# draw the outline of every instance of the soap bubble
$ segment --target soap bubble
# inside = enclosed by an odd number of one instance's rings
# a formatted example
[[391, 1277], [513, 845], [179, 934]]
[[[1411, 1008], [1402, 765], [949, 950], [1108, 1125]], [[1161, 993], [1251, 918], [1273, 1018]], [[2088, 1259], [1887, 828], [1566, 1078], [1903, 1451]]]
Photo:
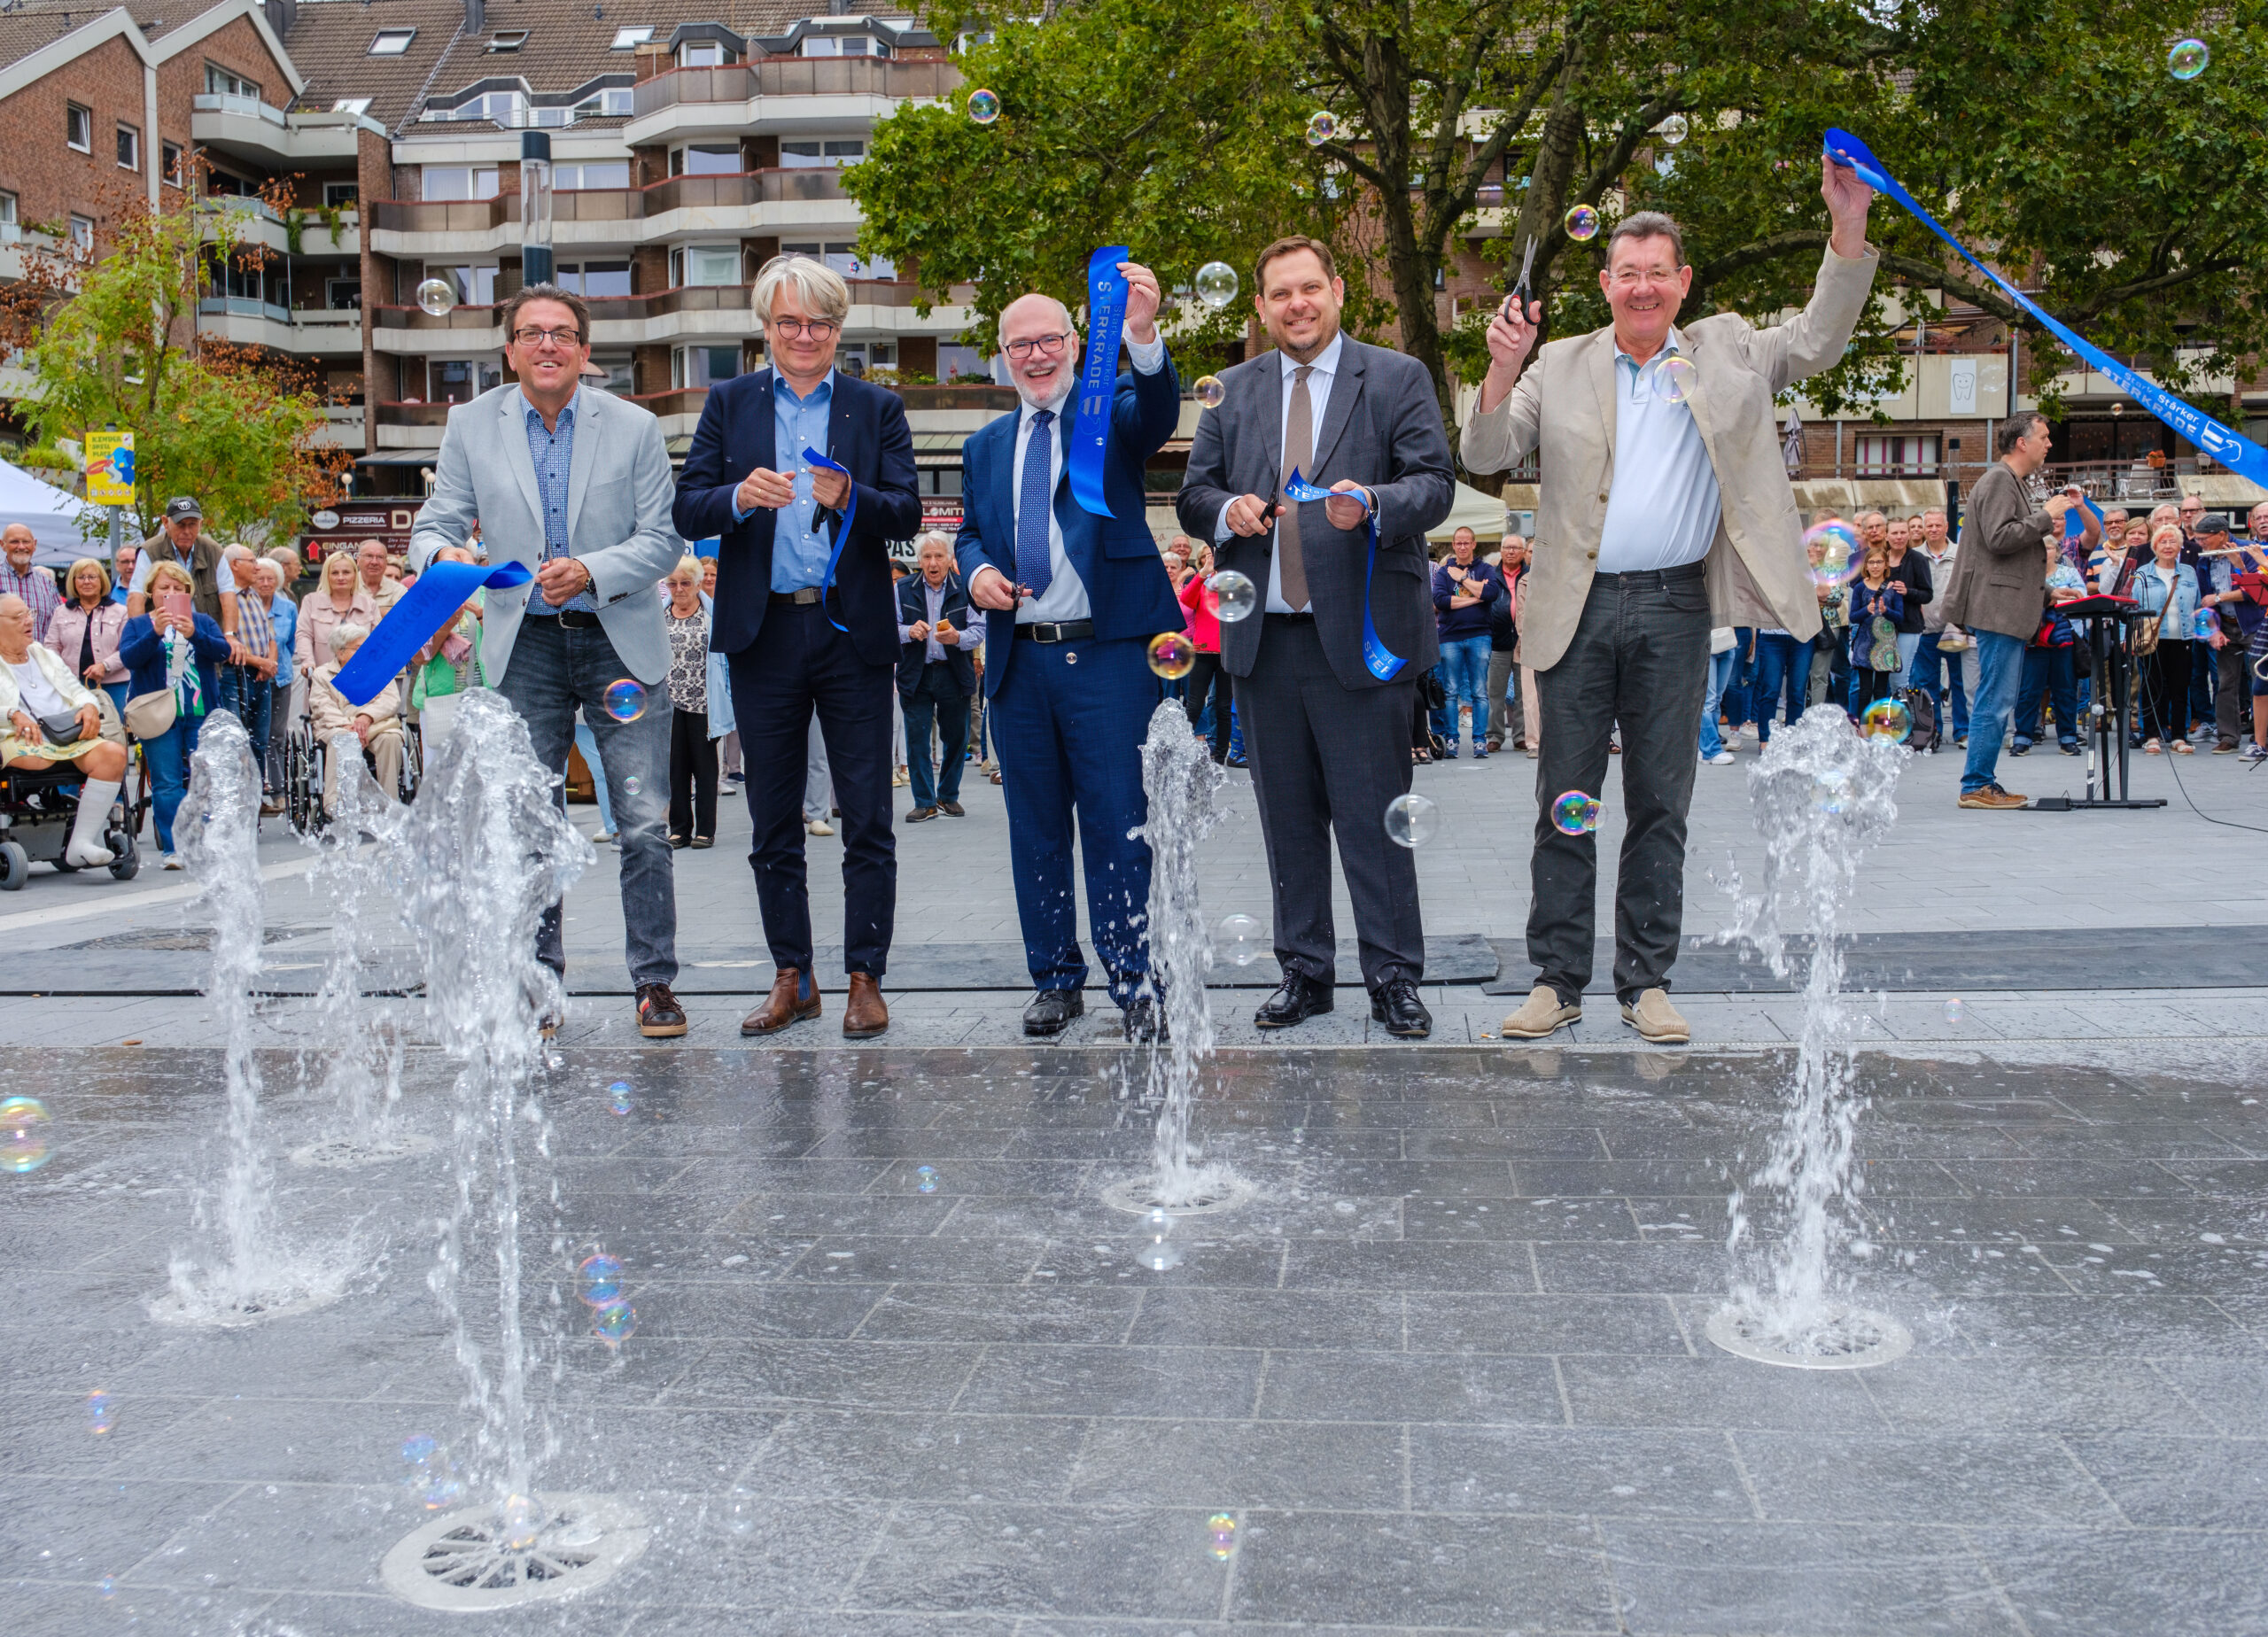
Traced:
[[1209, 1552], [1216, 1560], [1224, 1561], [1233, 1555], [1236, 1548], [1237, 1523], [1231, 1516], [1223, 1513], [1212, 1516], [1206, 1521]]
[[603, 707], [609, 716], [617, 722], [627, 723], [637, 720], [646, 710], [647, 699], [645, 688], [633, 679], [624, 678], [609, 684], [602, 695]]
[[403, 1482], [426, 1510], [441, 1510], [457, 1502], [463, 1494], [463, 1484], [446, 1447], [431, 1436], [418, 1435], [405, 1440], [400, 1451], [408, 1469]]
[[617, 1080], [609, 1087], [610, 1107], [616, 1115], [627, 1115], [633, 1106], [633, 1092], [628, 1082]]
[[1433, 800], [1412, 792], [1397, 796], [1389, 803], [1385, 812], [1385, 825], [1389, 839], [1398, 845], [1413, 850], [1431, 838], [1438, 827], [1438, 809]]
[[1155, 1271], [1164, 1271], [1181, 1265], [1184, 1255], [1184, 1247], [1171, 1240], [1175, 1222], [1169, 1214], [1161, 1207], [1153, 1207], [1143, 1218], [1143, 1236], [1137, 1247], [1136, 1259], [1141, 1265]]
[[437, 318], [447, 316], [459, 303], [454, 285], [449, 281], [439, 277], [428, 277], [416, 287], [416, 306], [428, 315]]
[[1689, 130], [1689, 120], [1682, 114], [1673, 113], [1655, 127], [1652, 131], [1667, 145], [1675, 146], [1685, 141]]
[[1578, 242], [1588, 242], [1596, 236], [1602, 224], [1599, 213], [1590, 205], [1579, 204], [1568, 210], [1564, 219], [1564, 226], [1569, 237]]
[[634, 1307], [625, 1300], [617, 1299], [596, 1305], [594, 1308], [593, 1322], [594, 1333], [611, 1348], [617, 1347], [634, 1333], [637, 1322]]
[[101, 1436], [110, 1432], [113, 1424], [112, 1401], [105, 1391], [97, 1390], [89, 1394], [86, 1405], [89, 1430], [93, 1435]]
[[925, 1193], [935, 1193], [938, 1185], [937, 1172], [934, 1167], [925, 1164], [918, 1168], [915, 1174], [917, 1191]]
[[1216, 260], [1205, 264], [1197, 271], [1193, 284], [1194, 292], [1205, 305], [1216, 310], [1224, 307], [1236, 298], [1239, 287], [1238, 275], [1234, 268], [1225, 262]]
[[1552, 803], [1551, 817], [1554, 825], [1562, 834], [1572, 835], [1595, 832], [1603, 812], [1603, 803], [1581, 790], [1562, 793]]
[[996, 121], [1001, 111], [1000, 99], [996, 93], [988, 89], [979, 89], [971, 92], [967, 100], [966, 110], [970, 120], [981, 126], [988, 126]]
[[1306, 141], [1309, 146], [1318, 146], [1332, 139], [1337, 134], [1335, 117], [1327, 111], [1317, 111], [1310, 115], [1306, 127]]
[[1148, 664], [1153, 672], [1165, 679], [1178, 679], [1188, 676], [1195, 664], [1196, 651], [1193, 644], [1184, 632], [1169, 632], [1157, 634], [1148, 646]]
[[1673, 406], [1685, 404], [1692, 392], [1697, 380], [1697, 368], [1689, 360], [1681, 355], [1672, 354], [1662, 360], [1656, 371], [1652, 384], [1652, 392], [1660, 401]]
[[499, 1513], [498, 1542], [509, 1551], [525, 1551], [535, 1546], [545, 1518], [540, 1504], [531, 1497], [514, 1493], [505, 1501]]
[[1948, 1023], [1956, 1024], [1961, 1021], [1965, 1013], [1965, 1005], [1959, 997], [1946, 999], [1943, 1009], [1945, 1019]]
[[2211, 635], [2218, 628], [2218, 617], [2212, 609], [2202, 608], [2197, 610], [2194, 624], [2195, 639], [2209, 641]]
[[1807, 554], [1814, 543], [1821, 547], [1821, 562], [1809, 567], [1814, 583], [1830, 589], [1847, 581], [1855, 574], [1858, 564], [1860, 539], [1853, 526], [1840, 520], [1831, 520], [1814, 526], [1802, 537]]
[[2210, 58], [2210, 48], [2201, 40], [2192, 37], [2179, 41], [2168, 52], [2167, 66], [2169, 74], [2178, 81], [2188, 81], [2201, 75], [2209, 65]]
[[761, 1509], [757, 1496], [744, 1486], [736, 1486], [731, 1490], [726, 1517], [727, 1525], [734, 1534], [744, 1536], [752, 1533], [756, 1528]]
[[1237, 912], [1227, 916], [1220, 922], [1216, 935], [1216, 946], [1235, 966], [1250, 966], [1261, 952], [1262, 927], [1254, 917]]
[[35, 1098], [15, 1096], [0, 1102], [0, 1168], [20, 1174], [38, 1169], [49, 1159], [48, 1137], [50, 1116], [43, 1103]]
[[1193, 385], [1193, 394], [1203, 407], [1216, 408], [1224, 398], [1224, 388], [1217, 376], [1208, 375], [1197, 379]]
[[1893, 698], [1883, 698], [1872, 702], [1862, 713], [1860, 730], [1863, 737], [1886, 739], [1895, 743], [1905, 743], [1912, 733], [1913, 723], [1910, 710], [1902, 702]]
[[1815, 777], [1814, 787], [1814, 802], [1820, 811], [1831, 816], [1841, 814], [1845, 810], [1849, 784], [1849, 775], [1844, 769], [1829, 767]]
[[1234, 570], [1223, 570], [1214, 574], [1207, 584], [1216, 598], [1216, 617], [1223, 622], [1236, 623], [1248, 617], [1257, 608], [1258, 594], [1254, 582], [1247, 576]]
[[625, 795], [633, 796], [642, 793], [642, 780], [638, 775], [630, 775], [625, 777], [622, 782], [622, 788]]
[[600, 1251], [586, 1258], [577, 1268], [579, 1295], [586, 1304], [596, 1307], [619, 1299], [623, 1270], [619, 1260]]
[[116, 1590], [115, 1580], [110, 1577], [105, 1577], [97, 1582], [98, 1594], [106, 1600], [114, 1597]]

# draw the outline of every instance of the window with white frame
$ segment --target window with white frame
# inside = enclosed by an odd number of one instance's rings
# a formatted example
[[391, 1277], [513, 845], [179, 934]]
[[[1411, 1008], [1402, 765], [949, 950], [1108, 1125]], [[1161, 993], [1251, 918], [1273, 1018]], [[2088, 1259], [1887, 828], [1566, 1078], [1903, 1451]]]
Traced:
[[331, 112], [341, 112], [359, 116], [367, 113], [373, 99], [368, 97], [343, 97], [336, 99], [332, 105]]
[[429, 361], [429, 401], [464, 403], [502, 383], [501, 363], [486, 360], [434, 360]]
[[170, 141], [161, 144], [161, 176], [166, 184], [178, 188], [184, 185], [184, 150], [181, 144]]
[[66, 145], [74, 151], [91, 153], [92, 115], [89, 109], [69, 103], [66, 106]]
[[141, 166], [140, 134], [137, 128], [123, 124], [116, 126], [115, 143], [116, 164], [122, 168], [137, 171]]
[[866, 154], [866, 143], [860, 139], [794, 138], [781, 140], [780, 146], [781, 166], [785, 168], [806, 168], [851, 164], [863, 159]]
[[693, 144], [671, 150], [671, 175], [737, 175], [742, 171], [742, 164], [738, 144]]
[[556, 280], [563, 288], [589, 299], [622, 299], [633, 295], [631, 265], [627, 260], [603, 260], [559, 264], [555, 270]]
[[[593, 352], [587, 369], [603, 376], [596, 383], [608, 392], [618, 395], [629, 395], [633, 390], [633, 356], [629, 352]], [[593, 378], [587, 371], [585, 379]]]
[[630, 185], [630, 167], [626, 160], [560, 164], [554, 168], [555, 191], [627, 189]]
[[328, 208], [351, 207], [359, 205], [359, 183], [352, 182], [328, 182], [323, 184], [323, 204]]
[[499, 171], [493, 167], [460, 167], [426, 166], [422, 168], [422, 197], [428, 201], [478, 200], [497, 198], [500, 192]]
[[807, 37], [802, 42], [799, 54], [805, 58], [866, 57], [888, 58], [890, 53], [888, 44], [862, 35], [814, 35]]
[[738, 244], [707, 244], [673, 247], [671, 252], [672, 285], [675, 286], [726, 286], [742, 283], [741, 251]]
[[1934, 475], [1938, 468], [1939, 440], [1937, 433], [1913, 435], [1890, 434], [1861, 434], [1855, 438], [1857, 469], [1860, 475]]
[[704, 389], [718, 381], [732, 378], [741, 373], [740, 346], [734, 345], [680, 346], [672, 349], [672, 389]]
[[368, 49], [367, 54], [373, 57], [399, 57], [407, 53], [418, 30], [413, 27], [383, 28], [377, 32]]
[[14, 192], [0, 191], [0, 243], [19, 243], [21, 236], [18, 197]]
[[610, 41], [609, 49], [614, 50], [631, 50], [651, 41], [655, 31], [650, 24], [619, 27]]
[[895, 370], [897, 366], [897, 348], [895, 340], [845, 344], [838, 347], [835, 366], [845, 374], [862, 378], [871, 370]]
[[205, 88], [207, 94], [245, 97], [257, 100], [260, 95], [261, 86], [245, 78], [231, 69], [209, 62], [205, 65]]
[[575, 105], [573, 113], [576, 120], [631, 115], [634, 111], [634, 89], [630, 87], [604, 87], [595, 95]]
[[819, 242], [783, 243], [781, 248], [782, 254], [806, 256], [819, 260], [846, 279], [860, 280], [895, 279], [895, 266], [888, 259], [877, 258], [870, 261], [858, 257], [851, 242]]
[[67, 225], [68, 240], [74, 252], [83, 258], [91, 255], [93, 249], [95, 224], [91, 219], [82, 215], [74, 214], [69, 216]]
[[680, 67], [694, 67], [723, 66], [725, 59], [725, 49], [720, 40], [688, 40], [679, 48], [678, 63]]

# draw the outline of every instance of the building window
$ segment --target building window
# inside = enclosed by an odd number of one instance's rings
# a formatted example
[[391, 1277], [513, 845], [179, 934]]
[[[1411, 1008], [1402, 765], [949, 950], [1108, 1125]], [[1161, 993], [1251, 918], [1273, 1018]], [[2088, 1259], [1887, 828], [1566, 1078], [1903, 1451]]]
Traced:
[[556, 280], [563, 288], [589, 299], [622, 299], [633, 295], [631, 265], [627, 260], [560, 264], [556, 269]]
[[837, 354], [837, 367], [853, 377], [863, 377], [871, 370], [895, 370], [897, 363], [897, 350], [895, 341], [876, 341], [840, 346]]
[[598, 95], [576, 105], [572, 112], [576, 120], [631, 115], [634, 111], [634, 89], [630, 87], [610, 87], [602, 89]]
[[990, 381], [993, 376], [987, 359], [975, 349], [956, 342], [939, 342], [936, 374], [939, 383], [949, 383], [956, 381]]
[[82, 257], [92, 255], [94, 241], [94, 223], [91, 219], [73, 213], [68, 219], [67, 232], [69, 242], [74, 252]]
[[732, 378], [741, 373], [740, 350], [737, 345], [681, 346], [672, 350], [672, 389], [705, 389], [715, 382]]
[[782, 167], [799, 168], [844, 165], [857, 162], [866, 156], [866, 144], [862, 139], [804, 139], [782, 140], [780, 145]]
[[741, 251], [736, 244], [695, 244], [673, 248], [670, 255], [673, 286], [728, 286], [741, 283]]
[[361, 285], [359, 276], [328, 278], [325, 283], [326, 306], [332, 310], [359, 310], [361, 305]]
[[783, 243], [781, 248], [783, 254], [802, 255], [821, 261], [846, 279], [863, 280], [889, 280], [896, 277], [894, 265], [885, 258], [866, 261], [857, 256], [853, 243], [838, 241], [820, 243]]
[[715, 40], [695, 40], [687, 42], [680, 48], [678, 59], [680, 67], [690, 67], [723, 66], [724, 50], [722, 43]]
[[238, 96], [257, 99], [260, 97], [260, 87], [227, 68], [208, 62], [205, 66], [206, 90], [208, 94]]
[[178, 188], [184, 185], [183, 160], [185, 152], [180, 144], [166, 142], [161, 144], [162, 179], [166, 184]]
[[328, 208], [351, 207], [359, 205], [359, 183], [351, 182], [328, 182], [323, 184], [323, 204]]
[[139, 170], [141, 162], [139, 132], [136, 128], [121, 124], [116, 128], [116, 161], [119, 167], [131, 170]]
[[801, 43], [800, 54], [805, 58], [865, 57], [888, 58], [889, 47], [865, 35], [833, 36], [809, 36]]
[[1938, 435], [1864, 434], [1856, 438], [1857, 472], [1861, 476], [1931, 476], [1938, 471], [1939, 440]]
[[654, 32], [653, 25], [625, 27], [617, 29], [612, 38], [609, 49], [614, 50], [631, 50], [651, 41]]
[[19, 221], [18, 196], [12, 192], [0, 192], [0, 243], [15, 243], [20, 241], [21, 230]]
[[343, 97], [336, 99], [332, 105], [331, 112], [342, 112], [359, 116], [367, 113], [373, 99], [368, 97]]
[[737, 144], [701, 144], [672, 150], [672, 175], [738, 175], [743, 168]]
[[629, 163], [623, 160], [563, 164], [555, 167], [555, 191], [627, 189], [631, 185]]
[[[604, 378], [598, 383], [608, 392], [618, 395], [629, 395], [633, 391], [633, 357], [629, 352], [606, 353], [594, 352], [586, 369], [602, 373]], [[586, 372], [586, 379], [592, 378]]]
[[428, 201], [482, 200], [498, 198], [500, 191], [499, 170], [493, 167], [445, 167], [427, 166], [423, 167], [422, 197]]
[[460, 306], [493, 306], [496, 299], [495, 288], [500, 269], [493, 266], [461, 266], [454, 268], [439, 267], [428, 263], [426, 275], [447, 278], [454, 283]]
[[368, 55], [375, 57], [392, 57], [406, 55], [418, 30], [413, 27], [379, 29], [368, 50]]
[[478, 360], [432, 360], [429, 365], [429, 400], [435, 402], [464, 403], [501, 384], [502, 373], [501, 363]]
[[82, 152], [91, 152], [92, 116], [88, 109], [74, 105], [66, 105], [66, 146]]
[[518, 51], [529, 37], [529, 31], [523, 29], [497, 33], [488, 43], [485, 50], [492, 53], [513, 53]]

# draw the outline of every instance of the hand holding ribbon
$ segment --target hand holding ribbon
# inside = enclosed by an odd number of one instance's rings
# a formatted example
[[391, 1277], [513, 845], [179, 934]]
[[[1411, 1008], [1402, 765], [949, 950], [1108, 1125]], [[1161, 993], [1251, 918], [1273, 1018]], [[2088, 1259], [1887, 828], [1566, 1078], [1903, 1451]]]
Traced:
[[1284, 485], [1285, 497], [1295, 502], [1325, 502], [1335, 500], [1353, 500], [1362, 510], [1366, 526], [1368, 552], [1366, 565], [1363, 626], [1363, 652], [1365, 667], [1381, 682], [1393, 680], [1407, 663], [1386, 647], [1376, 633], [1371, 606], [1371, 585], [1374, 571], [1379, 536], [1378, 520], [1368, 496], [1361, 490], [1343, 491], [1324, 489], [1304, 478], [1296, 467]]
[[500, 590], [530, 584], [535, 577], [526, 566], [514, 561], [495, 567], [452, 561], [431, 562], [376, 626], [335, 678], [332, 685], [346, 700], [358, 707], [369, 703], [456, 614], [477, 589]]
[[[847, 504], [833, 533], [830, 554], [821, 584], [821, 608], [837, 632], [848, 632], [827, 606], [827, 599], [833, 589], [838, 564], [850, 535], [857, 507], [857, 487], [855, 478], [849, 485]], [[847, 469], [815, 448], [805, 446], [803, 458], [812, 466], [850, 476]]]
[[1096, 516], [1113, 517], [1105, 488], [1108, 442], [1115, 395], [1116, 369], [1126, 313], [1129, 284], [1118, 266], [1131, 255], [1128, 245], [1106, 245], [1092, 252], [1088, 264], [1089, 333], [1079, 385], [1076, 417], [1070, 432], [1067, 466], [1073, 496], [1083, 510]]

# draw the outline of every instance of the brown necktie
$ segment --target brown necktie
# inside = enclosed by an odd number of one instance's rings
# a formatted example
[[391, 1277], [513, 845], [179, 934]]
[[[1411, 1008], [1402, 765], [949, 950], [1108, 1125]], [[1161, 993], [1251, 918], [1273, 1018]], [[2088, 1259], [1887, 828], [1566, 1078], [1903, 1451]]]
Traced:
[[[1307, 385], [1313, 367], [1302, 365], [1294, 369], [1285, 433], [1280, 481], [1287, 483], [1295, 470], [1312, 482], [1313, 475], [1305, 469], [1311, 463], [1314, 438], [1311, 400]], [[1281, 594], [1286, 605], [1295, 612], [1309, 606], [1309, 598], [1301, 541], [1298, 503], [1286, 502], [1277, 521], [1277, 551]]]

